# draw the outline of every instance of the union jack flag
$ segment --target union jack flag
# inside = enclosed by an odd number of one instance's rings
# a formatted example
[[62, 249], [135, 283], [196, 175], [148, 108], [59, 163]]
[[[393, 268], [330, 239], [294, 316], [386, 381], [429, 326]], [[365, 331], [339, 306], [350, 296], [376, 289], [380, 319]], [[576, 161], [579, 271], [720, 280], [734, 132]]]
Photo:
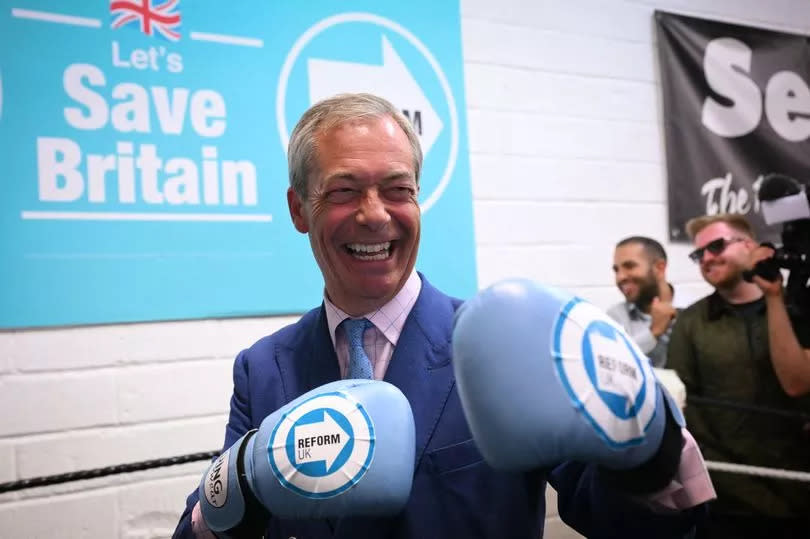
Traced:
[[161, 4], [157, 5], [152, 4], [152, 0], [110, 0], [110, 12], [114, 19], [111, 26], [114, 30], [131, 23], [139, 24], [141, 32], [152, 37], [156, 31], [166, 38], [172, 41], [178, 41], [180, 37], [179, 29], [181, 20], [181, 12], [172, 12], [180, 0], [167, 0]]

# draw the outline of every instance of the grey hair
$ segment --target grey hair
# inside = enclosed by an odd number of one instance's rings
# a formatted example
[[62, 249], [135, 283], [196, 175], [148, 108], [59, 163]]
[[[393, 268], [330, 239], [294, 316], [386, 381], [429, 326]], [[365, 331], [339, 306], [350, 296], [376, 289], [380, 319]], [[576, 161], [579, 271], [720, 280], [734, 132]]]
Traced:
[[390, 102], [380, 97], [366, 93], [343, 93], [318, 102], [306, 111], [296, 125], [291, 135], [288, 148], [288, 165], [290, 185], [301, 200], [305, 200], [308, 193], [308, 180], [317, 165], [316, 153], [317, 149], [316, 139], [317, 135], [335, 127], [352, 121], [389, 116], [395, 121], [404, 132], [410, 144], [414, 162], [415, 181], [419, 184], [423, 156], [419, 140], [409, 119]]

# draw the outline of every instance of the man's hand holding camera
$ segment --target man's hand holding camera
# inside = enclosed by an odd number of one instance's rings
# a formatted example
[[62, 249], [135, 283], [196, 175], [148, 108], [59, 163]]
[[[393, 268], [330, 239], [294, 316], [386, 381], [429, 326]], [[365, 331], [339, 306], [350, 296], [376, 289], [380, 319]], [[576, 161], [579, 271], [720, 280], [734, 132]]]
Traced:
[[755, 283], [763, 292], [766, 298], [771, 297], [777, 297], [782, 298], [783, 294], [783, 282], [781, 273], [777, 264], [773, 257], [776, 252], [772, 244], [764, 243], [752, 250], [750, 259], [751, 275], [751, 281]]
[[774, 257], [776, 250], [771, 244], [762, 244], [751, 251], [750, 262], [751, 272], [746, 276], [762, 290], [766, 304], [770, 353], [775, 372], [784, 390], [789, 396], [796, 397], [810, 393], [810, 350], [801, 347], [793, 328], [785, 303], [782, 276]]

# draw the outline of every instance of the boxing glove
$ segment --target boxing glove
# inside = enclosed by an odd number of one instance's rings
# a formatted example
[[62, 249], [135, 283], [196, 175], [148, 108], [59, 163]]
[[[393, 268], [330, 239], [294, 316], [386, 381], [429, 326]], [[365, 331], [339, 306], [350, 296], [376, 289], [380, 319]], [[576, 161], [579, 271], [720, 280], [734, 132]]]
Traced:
[[461, 403], [474, 438], [485, 460], [495, 468], [514, 470], [551, 467], [571, 459], [595, 463], [614, 470], [645, 470], [629, 480], [646, 483], [632, 487], [642, 491], [666, 486], [677, 470], [680, 455], [682, 416], [676, 406], [670, 411], [669, 399], [656, 380], [650, 362], [624, 330], [597, 308], [570, 293], [527, 280], [517, 279], [500, 282], [480, 292], [460, 307], [455, 316], [452, 342], [455, 374]]
[[409, 497], [413, 475], [415, 444], [413, 415], [406, 397], [394, 386], [386, 382], [369, 380], [343, 380], [321, 386], [292, 401], [265, 418], [258, 429], [247, 433], [214, 461], [203, 477], [198, 490], [202, 516], [209, 528], [216, 533], [239, 536], [248, 531], [262, 530], [269, 515], [284, 518], [314, 518], [395, 514], [403, 508]]

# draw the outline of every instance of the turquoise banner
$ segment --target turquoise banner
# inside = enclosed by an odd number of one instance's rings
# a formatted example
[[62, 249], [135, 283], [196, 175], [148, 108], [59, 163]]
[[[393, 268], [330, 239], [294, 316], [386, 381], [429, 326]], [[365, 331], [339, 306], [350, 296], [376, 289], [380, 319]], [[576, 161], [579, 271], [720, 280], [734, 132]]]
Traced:
[[0, 187], [0, 279], [0, 328], [299, 313], [321, 302], [323, 283], [306, 238], [292, 228], [286, 203], [287, 171], [285, 150], [290, 131], [304, 110], [321, 98], [345, 91], [367, 91], [387, 97], [409, 117], [419, 133], [425, 154], [420, 201], [423, 213], [422, 243], [417, 267], [435, 284], [452, 295], [467, 297], [477, 289], [458, 2], [297, 1], [131, 0], [80, 2], [21, 0], [0, 12]]

